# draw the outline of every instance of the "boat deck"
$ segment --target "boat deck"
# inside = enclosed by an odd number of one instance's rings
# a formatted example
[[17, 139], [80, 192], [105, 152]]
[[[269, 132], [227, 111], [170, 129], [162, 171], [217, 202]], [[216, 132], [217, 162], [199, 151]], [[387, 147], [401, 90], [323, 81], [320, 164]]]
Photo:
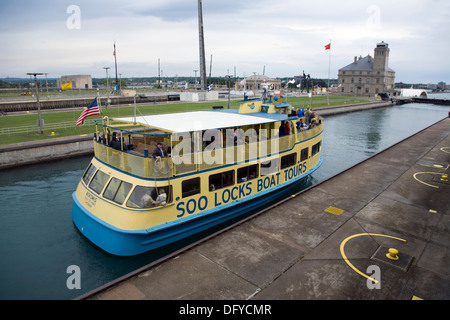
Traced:
[[[441, 180], [443, 175], [449, 173], [450, 155], [450, 118], [446, 118], [421, 132], [331, 178], [269, 208], [254, 218], [191, 248], [159, 264], [152, 264], [84, 296], [79, 299], [145, 299], [236, 300], [253, 299], [257, 300], [350, 299], [371, 300], [450, 299], [450, 256], [449, 252], [450, 234], [450, 182]], [[393, 260], [386, 257], [389, 248], [397, 248], [399, 260]], [[381, 281], [375, 284], [368, 276]]]

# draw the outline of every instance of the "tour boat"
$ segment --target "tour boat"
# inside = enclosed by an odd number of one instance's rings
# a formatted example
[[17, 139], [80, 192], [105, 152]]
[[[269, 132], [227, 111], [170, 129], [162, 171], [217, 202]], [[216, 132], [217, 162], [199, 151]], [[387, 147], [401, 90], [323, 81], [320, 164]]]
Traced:
[[[323, 131], [323, 119], [315, 114], [300, 118], [292, 106], [275, 98], [268, 100], [243, 98], [238, 109], [222, 109], [136, 117], [97, 120], [94, 142], [95, 155], [83, 175], [73, 196], [72, 218], [79, 231], [101, 249], [114, 255], [129, 256], [140, 254], [175, 242], [243, 215], [251, 210], [263, 208], [318, 169], [323, 161], [320, 154]], [[300, 121], [310, 126], [299, 127]]]

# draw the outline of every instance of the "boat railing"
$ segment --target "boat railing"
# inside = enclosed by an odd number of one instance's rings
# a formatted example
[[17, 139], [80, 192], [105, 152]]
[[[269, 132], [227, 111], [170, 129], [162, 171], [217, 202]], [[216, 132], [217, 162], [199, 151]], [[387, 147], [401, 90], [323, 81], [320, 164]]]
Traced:
[[153, 158], [152, 155], [153, 150], [147, 150], [143, 156], [129, 151], [123, 151], [112, 148], [98, 141], [94, 141], [94, 149], [96, 158], [103, 162], [124, 172], [140, 177], [152, 179], [164, 179], [179, 175], [212, 169], [233, 164], [254, 161], [288, 151], [294, 148], [295, 144], [312, 138], [318, 135], [324, 129], [322, 124], [317, 127], [297, 133], [271, 139], [256, 141], [251, 140], [234, 146], [221, 148], [207, 148], [194, 152], [183, 154], [172, 154], [168, 157], [160, 158]]

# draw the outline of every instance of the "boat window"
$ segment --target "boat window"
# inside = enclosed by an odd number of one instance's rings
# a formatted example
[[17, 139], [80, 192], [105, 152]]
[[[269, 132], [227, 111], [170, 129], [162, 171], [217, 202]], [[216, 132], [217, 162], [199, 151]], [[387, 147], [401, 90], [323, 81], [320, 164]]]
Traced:
[[240, 183], [255, 179], [258, 177], [258, 165], [256, 164], [254, 165], [253, 165], [241, 168], [237, 170], [237, 182]]
[[300, 161], [302, 162], [308, 159], [308, 155], [309, 151], [308, 148], [305, 148], [301, 150], [301, 157]]
[[234, 170], [230, 171], [212, 175], [209, 178], [209, 185], [210, 191], [211, 191], [223, 188], [234, 184]]
[[295, 165], [297, 161], [296, 158], [297, 158], [297, 154], [295, 153], [293, 153], [282, 157], [281, 160], [281, 169], [282, 169]]
[[319, 152], [320, 150], [321, 142], [318, 143], [312, 146], [312, 152], [311, 156], [313, 156]]
[[271, 175], [272, 174], [276, 174], [279, 170], [278, 171], [279, 165], [279, 158], [275, 158], [277, 159], [268, 160], [270, 161], [261, 162], [261, 176]]
[[191, 179], [187, 180], [186, 180], [182, 182], [182, 198], [188, 197], [200, 193], [200, 179], [199, 177]]
[[156, 207], [163, 206], [171, 202], [172, 196], [172, 190], [171, 186], [163, 187], [152, 187], [136, 186], [129, 198], [126, 204], [127, 207], [136, 208], [151, 208]]
[[92, 179], [89, 185], [90, 188], [97, 193], [100, 194], [108, 180], [110, 176], [107, 174], [99, 170], [98, 170], [94, 177]]
[[96, 167], [92, 164], [91, 163], [82, 178], [85, 184], [87, 185], [92, 177], [96, 170]]
[[132, 186], [132, 184], [123, 181], [116, 178], [112, 178], [105, 191], [103, 195], [106, 198], [115, 202], [119, 204], [122, 204], [125, 200], [125, 199], [131, 190]]

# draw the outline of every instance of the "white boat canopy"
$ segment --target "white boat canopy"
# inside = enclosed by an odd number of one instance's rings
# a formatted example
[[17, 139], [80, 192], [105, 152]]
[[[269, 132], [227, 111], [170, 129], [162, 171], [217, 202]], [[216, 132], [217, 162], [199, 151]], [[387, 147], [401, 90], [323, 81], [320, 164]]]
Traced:
[[[280, 114], [271, 114], [269, 115], [260, 113], [254, 114], [239, 114], [235, 112], [219, 111], [199, 111], [192, 112], [165, 114], [146, 116], [142, 116], [136, 117], [136, 123], [142, 125], [160, 129], [167, 132], [180, 133], [216, 129], [240, 127], [250, 125], [254, 125], [286, 120], [288, 115]], [[125, 118], [115, 118], [115, 120], [135, 123], [134, 117], [129, 117]]]

